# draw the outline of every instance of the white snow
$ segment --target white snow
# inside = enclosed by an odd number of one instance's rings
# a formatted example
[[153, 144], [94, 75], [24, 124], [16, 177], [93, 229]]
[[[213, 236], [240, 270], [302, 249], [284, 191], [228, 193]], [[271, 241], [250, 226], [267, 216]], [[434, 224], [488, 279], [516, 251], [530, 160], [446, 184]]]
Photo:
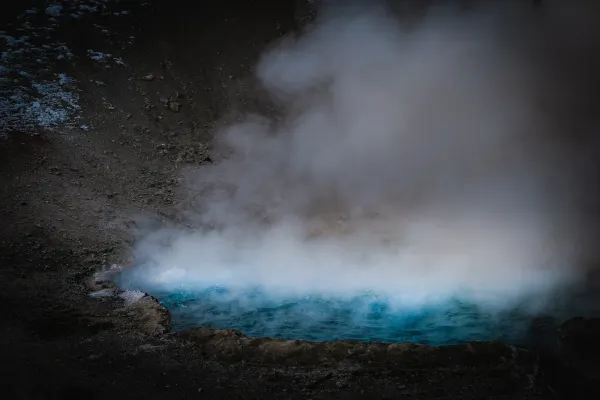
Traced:
[[64, 82], [68, 79], [66, 76], [55, 81], [31, 82], [31, 89], [21, 86], [7, 93], [5, 91], [6, 96], [0, 96], [0, 131], [31, 129], [35, 127], [49, 128], [69, 122], [80, 107], [78, 103], [79, 95]]
[[72, 113], [80, 108], [78, 104], [79, 97], [77, 93], [64, 89], [67, 81], [72, 83], [74, 81], [63, 74], [57, 81], [52, 82], [32, 83], [32, 87], [36, 90], [39, 96], [37, 100], [33, 100], [27, 108], [27, 113], [36, 120], [38, 126], [46, 128], [67, 122]]

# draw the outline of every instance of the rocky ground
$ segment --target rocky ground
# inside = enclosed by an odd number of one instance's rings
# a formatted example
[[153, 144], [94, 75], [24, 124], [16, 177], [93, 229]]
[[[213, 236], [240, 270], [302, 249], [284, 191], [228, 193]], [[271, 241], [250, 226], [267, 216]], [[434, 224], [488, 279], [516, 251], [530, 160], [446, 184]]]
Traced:
[[169, 332], [169, 315], [153, 298], [135, 293], [121, 293], [110, 281], [110, 264], [128, 264], [130, 246], [146, 226], [178, 222], [178, 211], [184, 199], [178, 192], [178, 184], [187, 166], [212, 163], [211, 134], [221, 121], [235, 117], [234, 111], [270, 107], [256, 99], [258, 90], [250, 75], [261, 49], [273, 40], [299, 27], [311, 12], [304, 2], [275, 2], [267, 6], [228, 2], [207, 2], [200, 8], [167, 1], [134, 2], [93, 0], [79, 1], [13, 2], [2, 17], [0, 87], [0, 219], [0, 301], [2, 316], [0, 327], [0, 391], [2, 398], [303, 398], [594, 398], [597, 391], [598, 322], [576, 318], [564, 326], [555, 352], [522, 349], [498, 343], [477, 343], [439, 348], [400, 344], [312, 343], [249, 338], [233, 331], [217, 331], [201, 328], [183, 332]]

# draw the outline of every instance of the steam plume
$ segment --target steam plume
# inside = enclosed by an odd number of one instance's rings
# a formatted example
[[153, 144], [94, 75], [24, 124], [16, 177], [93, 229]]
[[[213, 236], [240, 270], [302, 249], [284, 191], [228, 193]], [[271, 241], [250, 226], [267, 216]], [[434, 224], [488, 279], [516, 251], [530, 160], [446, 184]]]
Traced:
[[[528, 298], [540, 305], [552, 290], [577, 280], [581, 249], [577, 196], [579, 187], [573, 171], [565, 167], [574, 158], [563, 142], [555, 120], [541, 104], [551, 79], [527, 53], [529, 44], [537, 43], [523, 14], [532, 11], [478, 10], [463, 14], [447, 10], [435, 11], [416, 24], [401, 20], [383, 8], [327, 10], [298, 37], [287, 37], [264, 54], [257, 68], [257, 76], [281, 111], [275, 116], [251, 115], [217, 133], [216, 150], [225, 156], [214, 165], [194, 171], [189, 188], [201, 205], [187, 212], [199, 228], [192, 231], [156, 231], [137, 247], [143, 263], [135, 270], [135, 280], [164, 288], [222, 285], [230, 287], [265, 287], [273, 292], [318, 293], [341, 295], [367, 291], [379, 293], [403, 304], [424, 304], [457, 296], [500, 307]], [[505, 24], [509, 20], [522, 40], [516, 44]]]

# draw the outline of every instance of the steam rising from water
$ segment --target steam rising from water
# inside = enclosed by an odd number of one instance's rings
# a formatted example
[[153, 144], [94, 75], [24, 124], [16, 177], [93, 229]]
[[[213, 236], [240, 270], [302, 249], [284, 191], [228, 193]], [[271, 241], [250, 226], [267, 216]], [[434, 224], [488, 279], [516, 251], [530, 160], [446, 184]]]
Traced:
[[395, 304], [419, 306], [460, 298], [501, 309], [526, 299], [532, 308], [539, 308], [551, 291], [576, 280], [578, 222], [575, 216], [575, 182], [564, 166], [570, 155], [559, 143], [553, 121], [541, 111], [540, 103], [547, 80], [520, 48], [507, 39], [501, 22], [486, 13], [432, 15], [414, 26], [384, 10], [362, 10], [358, 12], [325, 12], [303, 35], [281, 41], [263, 55], [256, 74], [281, 111], [275, 116], [249, 115], [218, 133], [216, 149], [224, 156], [213, 165], [195, 170], [189, 190], [199, 201], [198, 209], [186, 210], [197, 229], [160, 231], [148, 236], [137, 248], [140, 265], [129, 273], [137, 284], [169, 291], [217, 286], [242, 289], [260, 287], [272, 294], [351, 296], [358, 293], [377, 293]]

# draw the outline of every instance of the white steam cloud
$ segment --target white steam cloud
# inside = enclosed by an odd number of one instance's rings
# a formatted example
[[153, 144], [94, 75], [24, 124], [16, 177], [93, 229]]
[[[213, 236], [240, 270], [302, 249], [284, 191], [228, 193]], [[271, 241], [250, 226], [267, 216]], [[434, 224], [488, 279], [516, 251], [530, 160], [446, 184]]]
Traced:
[[325, 13], [299, 37], [285, 39], [267, 52], [258, 65], [257, 75], [280, 109], [275, 117], [252, 115], [218, 133], [216, 148], [224, 157], [213, 165], [195, 170], [190, 188], [202, 206], [188, 212], [199, 228], [192, 231], [156, 231], [137, 247], [143, 263], [134, 270], [134, 281], [167, 289], [222, 285], [230, 287], [263, 287], [273, 292], [345, 295], [367, 291], [382, 294], [403, 304], [424, 304], [458, 296], [487, 304], [506, 305], [531, 297], [541, 302], [552, 290], [575, 279], [574, 265], [578, 260], [575, 223], [569, 200], [569, 179], [560, 161], [564, 151], [553, 140], [555, 129], [537, 105], [543, 80], [526, 57], [504, 40], [498, 22], [488, 15], [431, 15], [417, 25], [405, 23], [385, 9]]

